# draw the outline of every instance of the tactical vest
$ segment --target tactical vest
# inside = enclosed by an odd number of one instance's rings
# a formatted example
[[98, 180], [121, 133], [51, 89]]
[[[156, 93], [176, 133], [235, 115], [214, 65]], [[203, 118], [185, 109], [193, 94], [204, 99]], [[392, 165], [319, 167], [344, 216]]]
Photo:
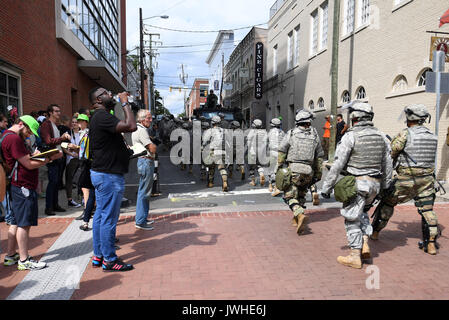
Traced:
[[348, 162], [347, 167], [363, 170], [368, 170], [372, 169], [374, 171], [382, 172], [382, 161], [386, 146], [385, 141], [378, 129], [371, 126], [361, 126], [359, 127], [354, 127], [353, 132], [355, 140], [355, 144]]
[[282, 129], [274, 128], [269, 131], [268, 135], [269, 147], [271, 151], [278, 151], [278, 149], [285, 135], [284, 131], [280, 130]]
[[251, 129], [252, 139], [248, 141], [248, 147], [249, 151], [248, 152], [252, 155], [261, 155], [266, 150], [268, 137], [267, 133], [265, 129]]
[[299, 128], [296, 128], [289, 132], [289, 140], [290, 148], [289, 148], [286, 161], [296, 163], [304, 163], [312, 166], [315, 156], [315, 151], [317, 147], [320, 142], [318, 135], [315, 134], [315, 131], [311, 130], [303, 130]]
[[210, 149], [213, 150], [224, 150], [224, 131], [223, 129], [219, 127], [216, 127], [211, 129], [211, 136]]
[[399, 166], [403, 167], [426, 168], [433, 168], [435, 164], [437, 149], [438, 138], [427, 128], [423, 126], [416, 126], [408, 128], [408, 133], [407, 142], [404, 151], [418, 163], [416, 164], [402, 153], [400, 154], [399, 159]]

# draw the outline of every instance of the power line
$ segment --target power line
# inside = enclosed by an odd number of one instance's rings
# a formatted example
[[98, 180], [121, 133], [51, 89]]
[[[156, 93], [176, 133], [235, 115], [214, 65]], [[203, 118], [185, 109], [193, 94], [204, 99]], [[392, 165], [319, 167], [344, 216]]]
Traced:
[[[172, 52], [161, 52], [161, 54], [187, 54], [192, 53], [205, 52], [209, 52], [212, 50], [210, 49], [206, 50], [202, 50], [190, 51]], [[227, 48], [221, 48], [224, 50], [231, 49], [235, 49], [235, 47], [231, 47]]]
[[268, 23], [260, 23], [262, 24], [258, 24], [244, 27], [230, 29], [212, 30], [185, 30], [166, 28], [157, 26], [146, 24], [146, 26], [147, 26], [163, 30], [176, 32], [193, 33], [217, 33], [223, 31], [234, 31], [246, 29], [251, 28], [258, 26], [266, 25]]

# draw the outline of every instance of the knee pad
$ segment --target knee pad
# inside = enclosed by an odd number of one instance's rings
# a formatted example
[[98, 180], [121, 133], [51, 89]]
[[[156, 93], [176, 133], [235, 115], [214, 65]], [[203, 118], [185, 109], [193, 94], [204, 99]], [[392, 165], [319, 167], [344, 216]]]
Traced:
[[382, 202], [380, 202], [374, 212], [372, 225], [374, 231], [378, 232], [385, 228], [389, 220], [392, 216], [394, 211], [394, 207], [392, 207]]

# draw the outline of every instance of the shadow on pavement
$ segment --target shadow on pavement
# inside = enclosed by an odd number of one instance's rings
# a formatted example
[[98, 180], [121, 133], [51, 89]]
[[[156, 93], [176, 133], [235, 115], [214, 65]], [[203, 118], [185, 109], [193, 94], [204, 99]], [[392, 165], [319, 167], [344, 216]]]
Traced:
[[[81, 290], [75, 290], [74, 294], [72, 295], [71, 300], [81, 300], [89, 298], [90, 296], [94, 296], [99, 294], [104, 291], [115, 287], [119, 287], [122, 283], [121, 278], [122, 280], [123, 276], [119, 274], [115, 273], [105, 277], [101, 276], [97, 279], [81, 281], [79, 285]], [[103, 298], [100, 296], [94, 298], [97, 300], [101, 300]], [[45, 296], [40, 296], [39, 299], [45, 299]], [[115, 297], [114, 299], [119, 299], [119, 297]], [[104, 274], [102, 270], [101, 272]]]

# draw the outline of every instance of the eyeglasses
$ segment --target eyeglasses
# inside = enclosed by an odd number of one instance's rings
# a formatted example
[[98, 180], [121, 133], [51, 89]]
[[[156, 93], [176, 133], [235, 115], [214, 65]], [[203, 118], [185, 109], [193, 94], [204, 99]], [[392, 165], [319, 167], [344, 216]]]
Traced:
[[113, 94], [110, 92], [112, 91], [106, 90], [105, 91], [101, 93], [101, 94], [96, 97], [97, 100], [98, 98], [99, 97], [105, 94], [105, 93], [109, 95]]

